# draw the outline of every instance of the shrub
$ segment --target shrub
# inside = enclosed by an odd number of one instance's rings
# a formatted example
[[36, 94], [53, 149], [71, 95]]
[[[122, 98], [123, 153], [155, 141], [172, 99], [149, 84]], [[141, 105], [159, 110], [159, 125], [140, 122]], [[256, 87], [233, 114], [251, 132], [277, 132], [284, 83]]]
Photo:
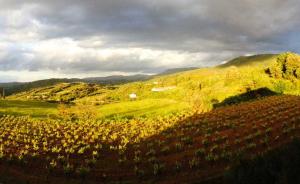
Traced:
[[144, 176], [145, 174], [144, 170], [141, 169], [136, 166], [134, 167], [134, 171], [137, 177], [138, 176], [140, 178]]
[[175, 169], [176, 171], [180, 171], [182, 167], [182, 166], [181, 162], [177, 161], [175, 163]]
[[153, 166], [153, 174], [156, 175], [160, 175], [162, 172], [165, 166], [164, 165], [164, 164], [159, 163], [155, 163]]
[[300, 66], [295, 72], [296, 78], [299, 79], [300, 79]]
[[80, 120], [81, 121], [95, 121], [97, 117], [97, 110], [94, 106], [90, 105], [76, 105], [72, 106], [64, 104], [62, 104], [58, 106], [58, 111], [59, 117], [60, 117], [65, 120], [70, 121]]
[[151, 149], [145, 154], [148, 156], [154, 156], [156, 153], [157, 152], [153, 149]]
[[300, 65], [300, 57], [297, 55], [292, 53], [288, 53], [288, 52], [278, 56], [277, 61], [277, 62], [270, 66], [270, 67], [266, 69], [266, 71], [271, 77], [279, 79], [282, 78], [291, 80], [296, 78], [300, 79], [299, 71]]
[[70, 176], [72, 174], [74, 167], [73, 169], [73, 165], [72, 165], [68, 163], [69, 164], [67, 164], [64, 166], [63, 167], [64, 172], [66, 176]]
[[158, 159], [154, 156], [153, 156], [149, 158], [148, 161], [148, 162], [153, 164], [158, 162]]
[[188, 145], [192, 145], [193, 144], [193, 140], [190, 136], [186, 136], [186, 137], [181, 138], [181, 140], [184, 144]]
[[90, 171], [91, 170], [87, 167], [80, 166], [82, 167], [77, 168], [76, 172], [81, 176], [79, 177], [85, 178], [86, 176]]
[[202, 156], [206, 155], [205, 154], [205, 149], [204, 148], [200, 148], [195, 151], [195, 155], [199, 157]]
[[236, 165], [226, 172], [225, 177], [226, 183], [235, 184], [245, 184], [268, 183], [280, 183], [284, 184], [293, 183], [300, 183], [300, 178], [299, 174], [300, 170], [300, 157], [299, 159], [300, 151], [300, 140], [296, 140], [291, 143], [283, 147], [269, 152], [263, 155], [260, 155], [253, 159], [243, 159], [239, 161]]
[[225, 80], [225, 85], [229, 85], [230, 84], [234, 81], [240, 79], [241, 75], [237, 67], [233, 66], [231, 66], [226, 73]]
[[191, 158], [193, 159], [189, 161], [189, 167], [192, 169], [197, 168], [199, 165], [199, 159], [194, 157], [195, 158]]
[[170, 147], [168, 146], [164, 146], [161, 150], [161, 152], [165, 154], [169, 152], [170, 151]]
[[178, 151], [182, 150], [183, 146], [181, 143], [176, 143], [175, 146], [176, 150]]
[[275, 83], [274, 87], [275, 91], [279, 93], [279, 94], [283, 94], [286, 89], [286, 86], [284, 82], [282, 81], [277, 81], [279, 82]]

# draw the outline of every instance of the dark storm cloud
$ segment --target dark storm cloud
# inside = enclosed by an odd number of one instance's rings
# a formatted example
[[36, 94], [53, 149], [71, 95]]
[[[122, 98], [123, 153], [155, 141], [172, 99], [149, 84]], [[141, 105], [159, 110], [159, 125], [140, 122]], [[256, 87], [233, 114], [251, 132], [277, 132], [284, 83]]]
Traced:
[[[92, 37], [99, 37], [103, 42], [100, 46], [87, 43], [80, 47], [97, 49], [110, 48], [142, 48], [157, 51], [173, 51], [184, 54], [189, 59], [199, 53], [207, 53], [209, 57], [191, 59], [194, 62], [187, 62], [188, 65], [201, 66], [213, 65], [235, 56], [250, 53], [279, 52], [289, 50], [300, 52], [300, 20], [300, 2], [296, 0], [242, 0], [166, 0], [162, 1], [156, 0], [152, 1], [140, 0], [113, 0], [109, 1], [101, 0], [35, 0], [22, 1], [12, 0], [8, 1], [0, 0], [0, 11], [5, 12], [0, 14], [0, 24], [6, 30], [6, 34], [14, 33], [14, 40], [7, 40], [18, 46], [19, 33], [29, 32], [33, 29], [36, 37], [35, 45], [42, 41], [56, 39], [70, 38], [81, 45], [84, 40], [88, 40]], [[73, 71], [91, 71], [95, 70], [104, 71], [157, 71], [165, 66], [159, 65], [159, 58], [147, 59], [140, 59], [137, 52], [128, 56], [118, 55], [110, 57], [105, 61], [89, 54], [82, 58], [73, 62], [66, 62], [63, 58], [45, 62], [43, 57], [29, 57], [22, 49], [19, 54], [5, 58], [0, 64], [4, 68], [24, 67], [24, 69], [41, 70], [45, 68], [55, 70], [67, 68], [68, 72]], [[1, 16], [7, 16], [11, 11], [20, 10], [22, 14], [28, 8], [23, 21], [5, 25], [5, 20], [1, 19]], [[183, 65], [174, 62], [174, 67]], [[33, 51], [33, 55], [39, 55]]]
[[77, 1], [55, 1], [40, 1], [32, 2], [39, 5], [32, 15], [42, 23], [56, 28], [55, 31], [50, 31], [44, 30], [45, 36], [52, 37], [61, 37], [70, 36], [75, 38], [79, 38], [94, 35], [106, 35], [113, 43], [126, 45], [128, 42], [134, 45], [168, 48], [198, 50], [216, 49], [221, 51], [225, 49], [231, 50], [253, 49], [251, 44], [257, 43], [259, 48], [268, 45], [277, 45], [276, 41], [282, 32], [288, 32], [294, 29], [299, 29], [300, 3], [296, 0], [289, 0], [285, 1], [277, 0], [246, 0], [242, 1], [238, 0], [227, 1], [223, 0], [173, 1], [113, 0], [115, 1], [97, 1], [93, 0]]

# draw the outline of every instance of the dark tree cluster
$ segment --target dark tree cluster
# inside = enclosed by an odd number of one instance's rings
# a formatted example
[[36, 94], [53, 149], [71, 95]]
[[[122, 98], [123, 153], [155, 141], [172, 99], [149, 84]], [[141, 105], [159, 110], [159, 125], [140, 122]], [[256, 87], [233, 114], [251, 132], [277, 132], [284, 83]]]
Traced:
[[298, 55], [291, 53], [287, 52], [278, 56], [277, 61], [277, 62], [268, 68], [267, 67], [266, 71], [271, 77], [279, 79], [286, 79], [291, 80], [296, 79], [300, 79], [300, 58]]

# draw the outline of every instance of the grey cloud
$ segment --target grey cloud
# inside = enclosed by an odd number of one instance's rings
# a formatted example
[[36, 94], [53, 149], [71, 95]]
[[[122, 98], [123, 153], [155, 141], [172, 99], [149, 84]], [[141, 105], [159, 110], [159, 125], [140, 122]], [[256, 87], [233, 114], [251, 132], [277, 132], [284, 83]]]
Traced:
[[[179, 1], [152, 1], [131, 0], [99, 1], [88, 0], [86, 1], [46, 1], [40, 5], [42, 8], [34, 14], [41, 22], [58, 28], [50, 33], [45, 30], [45, 36], [56, 37], [72, 36], [75, 38], [85, 37], [88, 35], [107, 35], [112, 43], [140, 45], [144, 46], [198, 51], [199, 50], [203, 51], [216, 49], [223, 50], [245, 50], [249, 49], [256, 50], [250, 47], [255, 43], [257, 50], [266, 49], [265, 45], [276, 45], [278, 37], [284, 32], [288, 32], [292, 29], [299, 29], [300, 3], [296, 0], [289, 0], [285, 1], [277, 0], [268, 0], [264, 1], [256, 0], [250, 0], [242, 1], [238, 0], [228, 1], [223, 0]], [[211, 46], [211, 40], [218, 42]]]
[[[50, 60], [49, 58], [45, 58], [41, 53], [35, 53], [35, 51], [27, 51], [22, 49], [16, 48], [12, 48], [5, 50], [7, 51], [0, 56], [0, 71], [9, 71], [20, 70], [35, 71], [48, 70], [56, 72], [61, 72], [67, 74], [77, 73], [100, 72], [132, 72], [149, 73], [166, 70], [165, 69], [169, 68], [165, 66], [160, 66], [156, 60], [146, 59], [140, 60], [137, 54], [131, 54], [126, 57], [120, 54], [102, 60], [96, 57], [91, 56], [87, 53], [83, 53], [84, 55], [80, 58], [75, 61], [69, 62], [63, 59], [65, 58], [60, 59]], [[28, 57], [32, 55], [35, 57]]]
[[[171, 68], [191, 66], [205, 67], [209, 65], [215, 65], [224, 60], [224, 58], [230, 58], [234, 56], [231, 52], [223, 53], [212, 53], [208, 54], [202, 58], [197, 59], [197, 56], [192, 53], [175, 53], [178, 54], [183, 54], [185, 61], [177, 63], [175, 61], [171, 66], [160, 62], [163, 60], [169, 62], [171, 62], [164, 59], [165, 55], [158, 55], [153, 58], [145, 58], [141, 59], [139, 53], [137, 52], [132, 53], [125, 56], [117, 52], [113, 56], [103, 59], [97, 57], [86, 52], [79, 58], [76, 58], [76, 61], [69, 62], [63, 58], [59, 59], [59, 57], [55, 59], [44, 57], [43, 53], [35, 53], [35, 51], [31, 51], [14, 48], [11, 49], [0, 58], [0, 67], [2, 71], [16, 70], [39, 71], [45, 70], [49, 71], [60, 72], [66, 74], [79, 73], [100, 72], [114, 72], [137, 73], [154, 73], [161, 72], [167, 69]], [[210, 61], [210, 63], [199, 63], [199, 59]]]
[[[213, 65], [226, 59], [247, 53], [278, 52], [289, 50], [300, 52], [300, 18], [300, 2], [296, 0], [242, 0], [162, 0], [113, 0], [109, 1], [103, 0], [30, 0], [26, 1], [12, 0], [0, 0], [0, 11], [10, 11], [30, 7], [30, 18], [35, 20], [40, 24], [35, 29], [42, 40], [69, 37], [80, 43], [84, 40], [94, 37], [101, 37], [104, 41], [103, 45], [83, 43], [83, 48], [127, 48], [136, 47], [166, 51], [172, 50], [180, 52], [196, 53], [201, 52], [208, 53], [212, 55], [206, 60], [193, 61], [194, 63], [188, 62], [188, 65], [202, 66]], [[33, 70], [40, 70], [44, 68], [54, 70], [61, 70], [61, 68], [69, 68], [67, 72], [101, 70], [110, 71], [157, 71], [162, 68], [156, 66], [158, 61], [148, 60], [142, 60], [133, 57], [121, 58], [117, 56], [106, 62], [87, 57], [78, 61], [70, 63], [60, 60], [49, 62], [43, 62], [37, 59], [24, 59], [23, 53], [12, 56], [7, 56], [0, 64], [4, 69], [23, 68]], [[5, 27], [5, 22], [0, 18], [0, 25]], [[33, 27], [29, 21], [28, 30]], [[25, 29], [26, 25], [21, 24]]]

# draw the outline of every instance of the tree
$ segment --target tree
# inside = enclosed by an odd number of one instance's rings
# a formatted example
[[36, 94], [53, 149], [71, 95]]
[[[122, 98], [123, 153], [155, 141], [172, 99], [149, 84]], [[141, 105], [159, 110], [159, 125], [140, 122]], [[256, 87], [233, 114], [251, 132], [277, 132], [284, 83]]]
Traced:
[[4, 99], [5, 99], [5, 89], [2, 87], [0, 87], [0, 97]]
[[296, 79], [294, 78], [300, 79], [300, 73], [299, 75], [300, 65], [300, 56], [296, 54], [287, 52], [279, 55], [276, 62], [267, 69], [266, 72], [270, 74], [271, 77], [279, 79], [282, 78], [290, 80]]

